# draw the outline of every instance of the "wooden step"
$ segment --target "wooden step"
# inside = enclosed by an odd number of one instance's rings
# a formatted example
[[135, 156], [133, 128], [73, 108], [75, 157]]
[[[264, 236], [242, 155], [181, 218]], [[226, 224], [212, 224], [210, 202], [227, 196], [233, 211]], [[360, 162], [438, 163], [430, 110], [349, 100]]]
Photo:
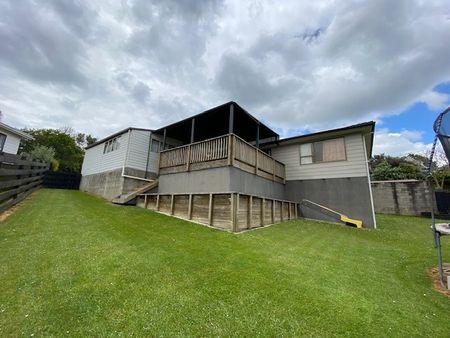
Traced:
[[112, 203], [117, 204], [125, 204], [134, 199], [138, 196], [136, 195], [142, 194], [158, 186], [158, 181], [157, 179], [129, 193], [120, 195], [120, 196], [112, 200]]

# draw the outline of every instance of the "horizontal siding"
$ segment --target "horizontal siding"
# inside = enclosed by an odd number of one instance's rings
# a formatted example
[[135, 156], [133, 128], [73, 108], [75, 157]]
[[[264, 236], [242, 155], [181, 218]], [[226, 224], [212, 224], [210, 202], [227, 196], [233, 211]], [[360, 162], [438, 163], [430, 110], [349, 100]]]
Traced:
[[347, 160], [332, 162], [300, 165], [300, 144], [281, 146], [270, 149], [272, 156], [277, 160], [285, 164], [286, 168], [286, 180], [301, 180], [310, 179], [333, 178], [358, 177], [367, 176], [366, 162], [365, 159], [363, 139], [361, 134], [345, 135], [345, 141]]
[[129, 150], [126, 162], [126, 167], [132, 168], [144, 171], [146, 171], [148, 155], [149, 145], [151, 135], [151, 131], [135, 130], [131, 130], [129, 146]]
[[103, 153], [105, 143], [102, 143], [95, 146], [86, 150], [83, 162], [82, 171], [82, 175], [89, 175], [99, 173], [116, 169], [124, 167], [128, 144], [128, 132], [121, 135], [119, 141], [121, 146], [117, 150], [107, 153]]

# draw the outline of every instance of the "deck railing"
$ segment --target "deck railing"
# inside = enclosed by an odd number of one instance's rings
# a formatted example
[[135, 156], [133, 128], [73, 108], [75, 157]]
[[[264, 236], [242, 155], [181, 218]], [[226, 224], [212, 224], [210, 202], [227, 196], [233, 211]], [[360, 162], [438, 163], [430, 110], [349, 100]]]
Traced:
[[208, 168], [220, 167], [230, 165], [266, 178], [285, 183], [285, 168], [284, 164], [274, 159], [270, 156], [256, 147], [234, 134], [225, 135], [166, 150], [161, 152], [159, 164], [160, 174], [187, 171]]

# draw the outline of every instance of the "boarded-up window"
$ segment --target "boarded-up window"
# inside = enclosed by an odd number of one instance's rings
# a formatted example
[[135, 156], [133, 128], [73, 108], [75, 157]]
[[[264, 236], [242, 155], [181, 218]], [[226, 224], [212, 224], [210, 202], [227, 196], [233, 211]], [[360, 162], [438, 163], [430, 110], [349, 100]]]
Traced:
[[300, 163], [305, 164], [326, 162], [339, 161], [346, 160], [345, 142], [344, 138], [338, 138], [334, 139], [328, 140], [318, 142], [310, 143], [300, 145]]

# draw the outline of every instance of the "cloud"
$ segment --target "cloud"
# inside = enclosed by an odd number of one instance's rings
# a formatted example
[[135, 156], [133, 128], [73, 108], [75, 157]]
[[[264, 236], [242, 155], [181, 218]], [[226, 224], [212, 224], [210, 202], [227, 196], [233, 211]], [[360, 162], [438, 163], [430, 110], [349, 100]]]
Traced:
[[[450, 80], [450, 44], [442, 42], [450, 40], [450, 11], [445, 1], [387, 1], [361, 2], [299, 1], [287, 0], [282, 2], [229, 0], [189, 1], [154, 1], [138, 0], [93, 2], [86, 0], [51, 1], [0, 1], [0, 108], [4, 113], [6, 122], [21, 127], [57, 127], [64, 125], [101, 137], [130, 125], [155, 128], [230, 100], [236, 100], [252, 113], [285, 135], [294, 131], [316, 131], [374, 119], [382, 121], [385, 116], [399, 113], [417, 102], [424, 102], [434, 110], [448, 103], [449, 96], [432, 89], [438, 84]], [[410, 147], [421, 147], [421, 140], [413, 140], [407, 134]], [[380, 140], [397, 137], [385, 130]], [[399, 153], [400, 147], [391, 150]]]
[[448, 104], [450, 100], [450, 96], [449, 94], [441, 93], [434, 91], [431, 90], [423, 94], [419, 101], [426, 103], [430, 110], [440, 110], [446, 107]]
[[374, 145], [373, 154], [388, 154], [394, 156], [403, 156], [411, 153], [426, 154], [430, 151], [432, 144], [427, 144], [423, 142], [423, 133], [419, 131], [407, 130], [403, 130], [400, 132], [391, 132], [387, 129], [376, 130], [374, 138]]

